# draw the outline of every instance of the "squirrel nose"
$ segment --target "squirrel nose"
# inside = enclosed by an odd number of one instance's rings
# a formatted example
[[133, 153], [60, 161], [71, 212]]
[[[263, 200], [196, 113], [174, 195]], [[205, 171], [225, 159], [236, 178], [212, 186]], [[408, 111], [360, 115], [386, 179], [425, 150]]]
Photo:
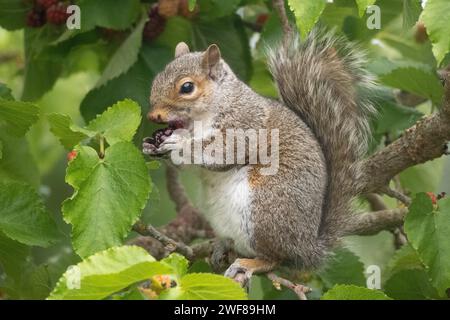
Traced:
[[149, 112], [147, 115], [148, 120], [149, 120], [156, 123], [161, 123], [163, 122], [161, 114], [157, 112]]

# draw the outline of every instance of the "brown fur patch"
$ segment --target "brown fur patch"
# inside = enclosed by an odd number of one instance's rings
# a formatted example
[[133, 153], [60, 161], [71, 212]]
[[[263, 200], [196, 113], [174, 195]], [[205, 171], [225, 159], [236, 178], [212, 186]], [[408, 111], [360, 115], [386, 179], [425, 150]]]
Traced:
[[249, 177], [248, 177], [250, 188], [255, 188], [263, 184], [265, 179], [265, 175], [264, 177], [260, 172], [260, 170], [263, 166], [260, 164], [256, 164], [255, 166], [254, 164], [249, 172]]

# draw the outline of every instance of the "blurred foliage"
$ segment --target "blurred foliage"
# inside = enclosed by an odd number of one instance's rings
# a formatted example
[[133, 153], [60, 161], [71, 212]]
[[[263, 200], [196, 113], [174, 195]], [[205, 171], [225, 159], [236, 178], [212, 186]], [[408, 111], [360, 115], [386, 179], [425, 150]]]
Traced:
[[[126, 116], [110, 115], [104, 112], [119, 101], [130, 98], [138, 105], [135, 120], [148, 112], [149, 91], [153, 78], [172, 59], [175, 45], [183, 40], [195, 51], [204, 50], [210, 43], [217, 43], [225, 59], [241, 79], [262, 95], [276, 97], [277, 93], [266, 65], [265, 56], [267, 48], [275, 46], [282, 36], [280, 22], [268, 0], [212, 0], [148, 1], [76, 0], [71, 2], [80, 6], [82, 17], [81, 29], [68, 30], [65, 26], [46, 23], [39, 27], [30, 27], [27, 18], [36, 5], [33, 0], [0, 0], [0, 295], [15, 299], [44, 299], [53, 291], [51, 298], [75, 297], [64, 286], [62, 275], [72, 264], [89, 269], [92, 274], [87, 283], [115, 281], [120, 284], [98, 292], [94, 290], [87, 293], [89, 298], [135, 299], [154, 298], [152, 291], [142, 291], [132, 284], [166, 272], [181, 285], [174, 289], [160, 289], [161, 281], [152, 279], [161, 298], [194, 298], [198, 292], [208, 292], [204, 298], [241, 298], [246, 296], [225, 279], [208, 273], [211, 268], [203, 261], [197, 261], [186, 272], [182, 256], [159, 262], [142, 252], [124, 248], [106, 249], [137, 236], [129, 230], [137, 216], [157, 226], [168, 223], [176, 215], [165, 188], [164, 165], [150, 170], [151, 182], [140, 180], [136, 182], [143, 194], [137, 196], [126, 217], [119, 217], [125, 202], [107, 202], [108, 206], [95, 210], [90, 206], [94, 200], [82, 192], [99, 184], [96, 174], [107, 172], [90, 162], [106, 138], [106, 152], [114, 153], [114, 148], [129, 148], [129, 159], [108, 159], [113, 167], [121, 170], [120, 161], [129, 161], [142, 172], [144, 160], [135, 147], [157, 127], [149, 123], [136, 121], [131, 129]], [[398, 138], [405, 129], [440, 106], [443, 90], [436, 71], [450, 63], [450, 2], [446, 0], [428, 0], [425, 8], [419, 0], [286, 0], [289, 17], [304, 37], [316, 23], [332, 28], [350, 40], [357, 41], [369, 55], [367, 66], [379, 79], [372, 96], [379, 115], [372, 120], [371, 153]], [[416, 196], [404, 228], [411, 242], [396, 251], [392, 233], [386, 231], [371, 237], [348, 237], [323, 268], [313, 274], [301, 273], [298, 278], [314, 289], [309, 299], [442, 299], [450, 285], [450, 253], [446, 236], [450, 230], [448, 199], [434, 204], [421, 192], [450, 193], [450, 160], [443, 158], [405, 170], [398, 178], [399, 186], [407, 193]], [[278, 290], [266, 277], [255, 276], [248, 297], [258, 299], [296, 299], [295, 295], [287, 289]], [[366, 267], [377, 264], [381, 270], [383, 292], [365, 289]], [[201, 185], [193, 172], [182, 172], [182, 179], [189, 195], [197, 204], [201, 198]], [[366, 25], [369, 14], [365, 11], [372, 3], [380, 7], [381, 28], [369, 30]], [[115, 197], [123, 191], [114, 183], [119, 177], [111, 172], [111, 183], [103, 198]], [[75, 147], [82, 155], [68, 165], [66, 156], [81, 140], [85, 145]], [[69, 206], [73, 200], [97, 215], [84, 215]], [[5, 222], [8, 214], [25, 223], [17, 229]], [[91, 257], [101, 262], [91, 266], [74, 252], [85, 256], [100, 251]], [[104, 275], [103, 262], [115, 268], [110, 275]], [[94, 225], [97, 218], [106, 223], [114, 220], [113, 226]], [[390, 207], [399, 206], [394, 200], [384, 198]], [[27, 209], [15, 209], [26, 202]], [[96, 231], [109, 237], [97, 237]], [[115, 212], [113, 220], [107, 212]]]

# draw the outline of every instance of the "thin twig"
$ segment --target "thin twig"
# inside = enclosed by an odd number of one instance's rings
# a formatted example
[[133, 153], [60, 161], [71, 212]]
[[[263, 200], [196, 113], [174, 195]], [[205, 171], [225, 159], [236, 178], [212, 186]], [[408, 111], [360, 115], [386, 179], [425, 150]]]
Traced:
[[290, 281], [279, 276], [272, 272], [266, 274], [267, 277], [273, 282], [275, 287], [279, 288], [280, 285], [290, 289], [291, 290], [298, 296], [299, 300], [307, 300], [306, 293], [312, 292], [310, 291], [312, 290], [308, 287], [300, 284], [296, 284]]
[[400, 201], [407, 206], [409, 206], [411, 202], [411, 199], [407, 196], [402, 193], [402, 192], [395, 190], [394, 190], [387, 186], [385, 186], [379, 190], [388, 196], [396, 199]]
[[285, 1], [283, 0], [273, 0], [273, 6], [275, 9], [280, 19], [285, 37], [291, 34], [292, 32], [292, 27], [289, 21], [286, 10], [285, 5]]
[[193, 255], [193, 251], [192, 248], [181, 242], [178, 242], [165, 235], [159, 231], [153, 226], [144, 224], [143, 222], [139, 221], [133, 226], [133, 230], [141, 235], [151, 237], [161, 242], [165, 247], [168, 252], [177, 252], [183, 255], [189, 259], [192, 259]]

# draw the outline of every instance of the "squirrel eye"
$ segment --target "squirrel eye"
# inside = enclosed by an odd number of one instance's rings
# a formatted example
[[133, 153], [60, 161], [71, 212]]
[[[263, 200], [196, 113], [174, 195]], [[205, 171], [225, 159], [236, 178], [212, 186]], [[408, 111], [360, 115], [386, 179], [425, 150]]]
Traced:
[[188, 94], [193, 92], [194, 88], [194, 84], [191, 82], [186, 82], [181, 86], [180, 91], [180, 93], [183, 94]]

